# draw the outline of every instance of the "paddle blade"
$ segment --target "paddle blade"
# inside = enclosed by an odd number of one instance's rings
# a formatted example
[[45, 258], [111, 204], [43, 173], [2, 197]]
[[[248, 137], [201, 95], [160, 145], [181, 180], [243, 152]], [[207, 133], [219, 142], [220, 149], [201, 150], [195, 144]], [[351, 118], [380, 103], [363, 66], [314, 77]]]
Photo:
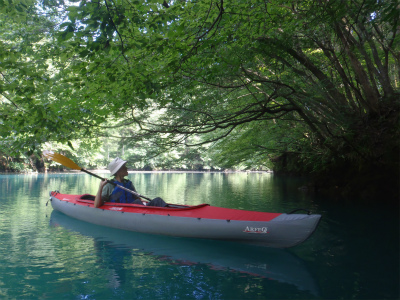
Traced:
[[56, 153], [52, 151], [44, 150], [43, 153], [44, 156], [49, 159], [59, 163], [64, 166], [69, 168], [77, 170], [79, 170], [83, 169], [70, 159], [65, 156], [58, 153]]

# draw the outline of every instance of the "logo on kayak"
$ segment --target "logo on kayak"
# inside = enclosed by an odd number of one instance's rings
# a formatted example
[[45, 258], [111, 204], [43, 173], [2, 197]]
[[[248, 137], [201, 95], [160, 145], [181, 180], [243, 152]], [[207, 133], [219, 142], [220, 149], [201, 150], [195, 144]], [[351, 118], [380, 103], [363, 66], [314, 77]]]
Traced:
[[124, 208], [120, 207], [110, 207], [109, 209], [111, 210], [120, 211]]
[[248, 233], [267, 234], [268, 232], [268, 228], [266, 227], [252, 227], [246, 226], [245, 230], [243, 230], [243, 232]]

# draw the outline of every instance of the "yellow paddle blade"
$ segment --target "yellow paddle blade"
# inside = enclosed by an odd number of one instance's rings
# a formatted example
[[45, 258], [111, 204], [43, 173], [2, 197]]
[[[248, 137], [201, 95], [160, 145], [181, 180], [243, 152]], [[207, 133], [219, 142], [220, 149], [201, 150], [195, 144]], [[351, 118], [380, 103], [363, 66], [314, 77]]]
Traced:
[[58, 153], [56, 153], [52, 151], [44, 150], [43, 153], [44, 156], [49, 159], [59, 163], [64, 166], [73, 169], [77, 170], [81, 170], [83, 169], [70, 159], [65, 156]]

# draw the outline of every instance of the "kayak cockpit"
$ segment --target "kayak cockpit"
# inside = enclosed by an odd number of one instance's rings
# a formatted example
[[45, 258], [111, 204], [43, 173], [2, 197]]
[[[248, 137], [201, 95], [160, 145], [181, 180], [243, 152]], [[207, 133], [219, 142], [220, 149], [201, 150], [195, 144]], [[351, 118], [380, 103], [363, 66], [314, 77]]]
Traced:
[[[209, 204], [203, 203], [204, 204], [194, 205], [193, 206], [187, 205], [173, 204], [167, 203], [167, 206], [163, 207], [150, 206], [146, 206], [147, 202], [143, 201], [142, 201], [146, 208], [155, 209], [163, 209], [184, 210], [188, 210], [195, 209], [207, 206], [209, 206]], [[94, 199], [95, 201], [95, 196], [90, 194], [84, 194], [76, 198], [76, 201], [82, 203], [86, 203], [93, 204]], [[137, 207], [141, 208], [144, 207], [139, 204], [119, 203], [110, 202], [106, 202], [102, 205], [105, 206], [126, 207]]]

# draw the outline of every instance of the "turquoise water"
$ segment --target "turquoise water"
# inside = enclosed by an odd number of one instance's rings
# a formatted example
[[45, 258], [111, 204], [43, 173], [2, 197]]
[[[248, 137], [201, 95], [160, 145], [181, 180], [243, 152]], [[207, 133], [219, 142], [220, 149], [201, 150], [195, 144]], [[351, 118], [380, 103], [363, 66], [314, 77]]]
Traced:
[[63, 193], [96, 193], [99, 182], [97, 178], [81, 174], [0, 175], [0, 299], [399, 299], [399, 229], [398, 208], [384, 203], [378, 198], [374, 204], [342, 199], [331, 199], [302, 192], [297, 188], [303, 184], [299, 179], [281, 178], [265, 173], [204, 174], [200, 173], [132, 173], [128, 175], [140, 193], [151, 198], [159, 196], [169, 202], [185, 204], [209, 203], [218, 206], [262, 211], [285, 212], [302, 207], [324, 216], [314, 235], [301, 245], [286, 250], [266, 248], [225, 242], [167, 237], [120, 231], [75, 220], [52, 210], [50, 203], [46, 206], [49, 191], [58, 190]]

